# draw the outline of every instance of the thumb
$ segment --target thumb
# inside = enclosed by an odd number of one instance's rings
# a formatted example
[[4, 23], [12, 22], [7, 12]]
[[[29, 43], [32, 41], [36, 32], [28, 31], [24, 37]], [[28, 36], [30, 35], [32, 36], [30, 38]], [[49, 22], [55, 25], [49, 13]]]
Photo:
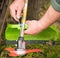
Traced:
[[23, 32], [26, 34], [30, 34], [30, 30], [28, 29]]

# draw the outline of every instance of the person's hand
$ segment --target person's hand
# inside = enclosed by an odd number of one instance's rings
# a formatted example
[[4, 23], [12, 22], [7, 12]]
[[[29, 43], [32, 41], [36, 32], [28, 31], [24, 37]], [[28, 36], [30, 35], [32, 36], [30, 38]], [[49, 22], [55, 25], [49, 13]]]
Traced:
[[9, 9], [10, 7], [10, 13], [13, 18], [17, 21], [20, 21], [18, 20], [21, 16], [21, 13], [24, 6], [24, 0], [16, 0], [10, 5]]
[[33, 20], [32, 21], [28, 21], [26, 22], [28, 25], [28, 29], [23, 32], [26, 34], [36, 34], [40, 32], [41, 32], [40, 25], [39, 21]]

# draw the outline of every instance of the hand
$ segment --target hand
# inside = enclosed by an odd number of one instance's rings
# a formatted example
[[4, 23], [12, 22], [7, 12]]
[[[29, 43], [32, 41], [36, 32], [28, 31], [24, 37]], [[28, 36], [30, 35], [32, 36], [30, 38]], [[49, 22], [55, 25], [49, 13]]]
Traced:
[[32, 21], [28, 21], [26, 22], [28, 25], [28, 29], [23, 32], [26, 34], [36, 34], [40, 32], [41, 30], [40, 29], [40, 25], [39, 21], [33, 20]]
[[10, 7], [10, 13], [13, 18], [17, 21], [20, 21], [18, 20], [21, 16], [21, 13], [24, 6], [24, 0], [16, 0], [10, 5], [9, 9]]

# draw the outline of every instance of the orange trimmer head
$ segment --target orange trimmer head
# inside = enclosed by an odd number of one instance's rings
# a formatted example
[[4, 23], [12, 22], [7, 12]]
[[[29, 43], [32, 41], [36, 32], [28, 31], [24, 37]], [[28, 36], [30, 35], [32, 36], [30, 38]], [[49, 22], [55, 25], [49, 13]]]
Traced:
[[18, 56], [23, 55], [34, 52], [42, 52], [42, 50], [38, 49], [26, 50], [21, 50], [23, 49], [19, 50], [15, 50], [14, 48], [6, 48], [4, 49], [10, 53], [7, 55], [12, 56]]

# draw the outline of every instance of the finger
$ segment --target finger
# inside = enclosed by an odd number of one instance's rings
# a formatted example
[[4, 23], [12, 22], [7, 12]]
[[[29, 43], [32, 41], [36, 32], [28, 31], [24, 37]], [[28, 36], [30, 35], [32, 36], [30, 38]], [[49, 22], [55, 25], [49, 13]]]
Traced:
[[15, 9], [11, 9], [10, 7], [10, 13], [13, 18], [17, 21], [18, 21], [16, 15], [16, 10]]
[[28, 20], [27, 19], [26, 24], [30, 25], [32, 23], [30, 22], [32, 21]]
[[31, 29], [32, 28], [29, 28], [23, 32], [26, 34], [32, 34], [33, 33]]
[[30, 34], [29, 28], [28, 30], [25, 30], [24, 33], [26, 34]]
[[24, 5], [24, 2], [21, 0], [21, 2], [17, 9], [17, 18], [20, 18], [21, 17], [21, 13], [23, 9]]
[[17, 18], [20, 19], [22, 10], [20, 7], [17, 9]]

